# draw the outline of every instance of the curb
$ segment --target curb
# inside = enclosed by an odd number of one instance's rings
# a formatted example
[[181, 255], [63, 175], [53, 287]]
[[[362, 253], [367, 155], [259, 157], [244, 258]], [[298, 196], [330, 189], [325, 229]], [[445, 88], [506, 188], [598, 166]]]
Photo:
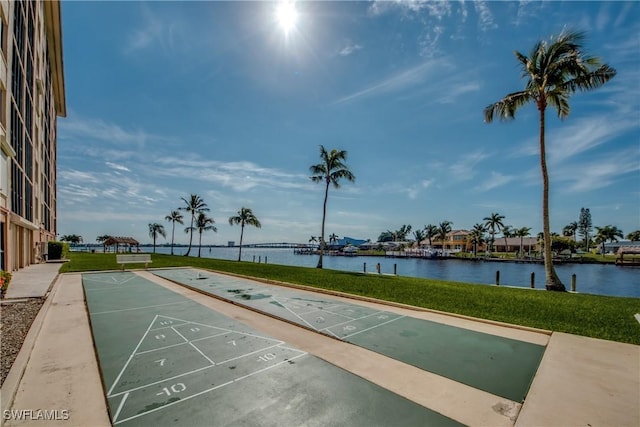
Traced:
[[34, 320], [26, 336], [22, 346], [0, 390], [1, 404], [2, 413], [11, 408], [19, 386], [25, 372], [38, 336], [43, 326], [57, 288], [56, 286], [61, 276], [58, 273], [49, 287], [45, 296], [41, 297], [44, 301], [43, 305]]

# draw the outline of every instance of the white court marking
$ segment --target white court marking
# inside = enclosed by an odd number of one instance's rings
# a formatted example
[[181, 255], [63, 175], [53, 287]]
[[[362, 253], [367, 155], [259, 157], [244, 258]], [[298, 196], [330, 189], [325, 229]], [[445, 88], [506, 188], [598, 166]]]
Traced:
[[[294, 360], [308, 353], [285, 346], [285, 342], [276, 339], [214, 326], [156, 314], [131, 353], [107, 393], [107, 398], [123, 397], [118, 406], [113, 418], [113, 424], [119, 424], [139, 417], [158, 410], [234, 383], [266, 371], [289, 361]], [[118, 420], [130, 393], [152, 386], [199, 372], [203, 372], [217, 366], [249, 356], [264, 352], [275, 347], [300, 353], [295, 356], [227, 382], [182, 398], [178, 401], [168, 403], [164, 405], [135, 415], [122, 420]], [[185, 345], [190, 345], [208, 361], [209, 365], [156, 381], [115, 393], [114, 390], [135, 356]], [[239, 355], [229, 359], [216, 362], [206, 355], [192, 343], [206, 339], [220, 336], [227, 334], [237, 334], [269, 341], [274, 344]], [[138, 351], [144, 341], [152, 334], [156, 334], [163, 329], [172, 330], [185, 342], [144, 351]], [[222, 331], [216, 334], [189, 340], [175, 328], [187, 325], [197, 325]], [[162, 390], [168, 395], [186, 390], [186, 386], [182, 383], [178, 383]], [[265, 358], [266, 362], [274, 359], [267, 352], [259, 358]], [[166, 359], [160, 359], [153, 362], [163, 366]], [[226, 343], [236, 347], [235, 339]], [[159, 328], [151, 328], [158, 323], [163, 326]], [[177, 388], [174, 391], [171, 387]], [[173, 321], [178, 322], [174, 325]]]

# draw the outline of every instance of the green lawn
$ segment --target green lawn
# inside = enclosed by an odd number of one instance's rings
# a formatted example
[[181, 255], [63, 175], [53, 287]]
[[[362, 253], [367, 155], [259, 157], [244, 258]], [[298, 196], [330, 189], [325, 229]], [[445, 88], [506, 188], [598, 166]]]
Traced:
[[[448, 312], [514, 324], [640, 345], [640, 325], [633, 316], [640, 312], [640, 299], [551, 292], [541, 290], [519, 289], [419, 278], [369, 275], [342, 271], [211, 259], [153, 254], [151, 267], [167, 267], [190, 266], [309, 286], [365, 296]], [[74, 272], [119, 269], [114, 254], [76, 253], [69, 253], [70, 261], [62, 266], [60, 272]], [[143, 266], [134, 264], [126, 268], [137, 268]]]

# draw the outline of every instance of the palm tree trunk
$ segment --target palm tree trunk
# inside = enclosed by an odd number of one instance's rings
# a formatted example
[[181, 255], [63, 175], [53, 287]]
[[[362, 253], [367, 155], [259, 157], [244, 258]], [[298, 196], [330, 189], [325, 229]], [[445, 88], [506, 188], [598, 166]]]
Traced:
[[174, 254], [174, 243], [175, 225], [175, 221], [173, 221], [172, 234], [171, 252], [172, 257]]
[[322, 269], [323, 267], [323, 256], [325, 236], [325, 226], [326, 212], [328, 196], [328, 192], [330, 181], [327, 179], [326, 181], [325, 194], [323, 206], [323, 212], [321, 232], [320, 249], [319, 259], [318, 261], [317, 268]]
[[191, 222], [190, 231], [190, 238], [188, 250], [185, 254], [184, 256], [189, 256], [192, 246], [193, 228], [194, 218], [195, 214], [192, 212]]
[[201, 243], [202, 231], [200, 231], [199, 234], [199, 241], [198, 256], [200, 259], [201, 255]]
[[241, 227], [241, 234], [240, 243], [239, 252], [238, 261], [241, 261], [242, 243], [243, 239], [244, 223], [245, 222], [242, 222]]
[[543, 228], [544, 250], [545, 283], [547, 290], [560, 291], [566, 291], [566, 289], [557, 275], [552, 262], [551, 239], [549, 213], [549, 182], [546, 161], [545, 134], [545, 105], [539, 105], [540, 117], [540, 139], [541, 167], [543, 183]]
[[154, 232], [153, 239], [153, 252], [155, 255], [156, 249], [156, 235]]

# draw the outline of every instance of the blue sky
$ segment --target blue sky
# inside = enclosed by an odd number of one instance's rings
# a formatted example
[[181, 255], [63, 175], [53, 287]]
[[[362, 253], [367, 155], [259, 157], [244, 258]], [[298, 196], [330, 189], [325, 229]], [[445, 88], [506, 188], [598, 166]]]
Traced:
[[[587, 31], [586, 50], [618, 70], [618, 76], [598, 90], [572, 96], [570, 117], [562, 122], [548, 109], [547, 136], [551, 189], [551, 229], [558, 232], [571, 221], [577, 221], [581, 206], [590, 208], [595, 226], [616, 225], [626, 233], [640, 228], [640, 30], [639, 2], [504, 2], [298, 2], [296, 25], [287, 32], [276, 18], [276, 2], [62, 2], [67, 117], [58, 120], [58, 233], [82, 235], [86, 243], [103, 234], [131, 236], [148, 243], [148, 223], [164, 223], [170, 241], [171, 226], [163, 217], [183, 204], [180, 198], [195, 192], [207, 202], [219, 232], [204, 234], [203, 244], [220, 244], [239, 239], [239, 227], [228, 225], [228, 218], [245, 205], [262, 221], [262, 229], [248, 228], [244, 242], [305, 242], [320, 234], [323, 187], [309, 180], [309, 166], [319, 162], [319, 145], [346, 150], [356, 181], [330, 191], [326, 233], [376, 240], [380, 232], [410, 224], [414, 229], [449, 219], [455, 229], [468, 229], [495, 211], [505, 216], [505, 224], [541, 231], [541, 184], [538, 149], [538, 112], [532, 104], [521, 109], [513, 122], [483, 123], [483, 107], [524, 86], [513, 50], [528, 54], [535, 43], [567, 28]], [[186, 244], [188, 237], [180, 228], [175, 240]]]

